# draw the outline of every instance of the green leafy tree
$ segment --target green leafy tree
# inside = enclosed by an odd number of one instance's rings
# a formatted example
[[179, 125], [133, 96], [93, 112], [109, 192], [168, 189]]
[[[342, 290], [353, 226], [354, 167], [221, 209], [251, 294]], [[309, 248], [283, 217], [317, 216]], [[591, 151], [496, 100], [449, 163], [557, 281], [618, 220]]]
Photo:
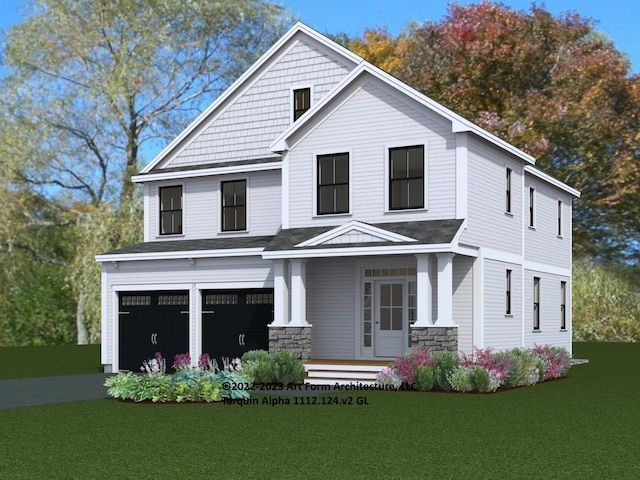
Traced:
[[[7, 33], [4, 52], [5, 74], [1, 81], [3, 94], [0, 101], [0, 153], [6, 173], [2, 173], [4, 193], [25, 192], [47, 202], [51, 218], [36, 216], [27, 203], [16, 204], [11, 223], [3, 230], [0, 245], [3, 255], [10, 255], [10, 248], [21, 248], [35, 259], [63, 268], [75, 299], [78, 343], [99, 339], [99, 270], [93, 259], [96, 254], [123, 244], [141, 240], [141, 220], [139, 195], [130, 179], [147, 159], [189, 122], [280, 36], [290, 21], [282, 7], [257, 0], [204, 0], [189, 2], [164, 0], [39, 0], [30, 5], [29, 15]], [[17, 241], [15, 230], [25, 233], [42, 227], [65, 231], [64, 238], [72, 239], [63, 257], [43, 253], [41, 245], [27, 242], [24, 235]]]

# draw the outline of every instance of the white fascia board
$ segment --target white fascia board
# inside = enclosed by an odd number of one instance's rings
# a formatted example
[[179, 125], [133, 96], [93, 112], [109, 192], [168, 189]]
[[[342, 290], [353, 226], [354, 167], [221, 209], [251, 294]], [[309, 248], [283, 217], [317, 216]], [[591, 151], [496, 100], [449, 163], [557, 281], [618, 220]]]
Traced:
[[527, 165], [524, 172], [529, 173], [550, 184], [578, 198], [582, 195], [579, 191], [556, 179], [536, 168]]
[[320, 249], [308, 249], [262, 252], [262, 259], [284, 259], [307, 258], [339, 257], [360, 256], [402, 255], [407, 254], [436, 253], [453, 252], [453, 245], [449, 244], [433, 244], [386, 246], [332, 248]]
[[263, 251], [265, 247], [257, 247], [255, 248], [231, 249], [207, 250], [184, 251], [168, 252], [134, 253], [128, 254], [105, 254], [95, 256], [96, 261], [101, 262], [141, 261], [150, 260], [170, 260], [179, 259], [202, 258], [240, 257], [251, 256], [259, 256]]
[[316, 246], [331, 240], [349, 232], [355, 231], [377, 237], [382, 241], [403, 242], [415, 242], [418, 240], [408, 237], [360, 222], [356, 221], [350, 221], [350, 222], [298, 244], [294, 247], [301, 247]]
[[253, 75], [273, 58], [278, 51], [298, 33], [300, 32], [312, 38], [351, 62], [355, 64], [361, 63], [363, 59], [347, 49], [334, 42], [302, 23], [298, 22], [270, 48], [246, 71], [228, 88], [185, 129], [168, 145], [146, 166], [142, 169], [141, 173], [147, 173], [166, 158], [177, 146], [195, 130], [222, 104], [239, 90], [243, 83]]
[[132, 176], [133, 183], [142, 183], [152, 181], [178, 179], [201, 177], [230, 174], [254, 172], [272, 170], [277, 170], [282, 168], [282, 161], [272, 162], [255, 164], [231, 166], [227, 167], [201, 169], [167, 172]]

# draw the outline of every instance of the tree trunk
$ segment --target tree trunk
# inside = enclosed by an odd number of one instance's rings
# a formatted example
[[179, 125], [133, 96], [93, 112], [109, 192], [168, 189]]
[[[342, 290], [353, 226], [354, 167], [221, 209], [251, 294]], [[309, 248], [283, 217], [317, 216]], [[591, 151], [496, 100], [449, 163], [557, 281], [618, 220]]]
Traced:
[[89, 334], [86, 322], [85, 309], [86, 301], [84, 293], [80, 293], [77, 305], [76, 314], [77, 338], [77, 345], [85, 345], [89, 343]]

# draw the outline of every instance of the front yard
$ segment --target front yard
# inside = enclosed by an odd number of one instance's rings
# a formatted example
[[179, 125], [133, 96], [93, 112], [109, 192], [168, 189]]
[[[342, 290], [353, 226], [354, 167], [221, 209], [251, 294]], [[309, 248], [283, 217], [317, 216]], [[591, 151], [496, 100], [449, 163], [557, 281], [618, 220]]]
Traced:
[[640, 474], [638, 432], [640, 428], [640, 378], [636, 367], [640, 354], [640, 344], [579, 344], [574, 345], [574, 357], [589, 359], [591, 363], [572, 367], [567, 378], [487, 395], [378, 391], [356, 391], [345, 393], [326, 393], [314, 403], [308, 401], [265, 404], [257, 394], [258, 404], [136, 405], [107, 400], [0, 411], [0, 478], [140, 478], [496, 478], [637, 478]]

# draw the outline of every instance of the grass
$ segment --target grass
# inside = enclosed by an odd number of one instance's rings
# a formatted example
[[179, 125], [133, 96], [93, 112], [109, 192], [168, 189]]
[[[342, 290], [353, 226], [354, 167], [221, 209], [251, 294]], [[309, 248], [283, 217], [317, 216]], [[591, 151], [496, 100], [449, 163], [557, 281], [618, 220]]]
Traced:
[[640, 356], [640, 344], [581, 344], [574, 344], [574, 356], [591, 360], [589, 364], [572, 367], [567, 379], [486, 395], [400, 392], [355, 392], [340, 394], [338, 398], [366, 397], [369, 405], [255, 405], [243, 406], [218, 404], [164, 405], [137, 405], [105, 400], [0, 411], [0, 478], [117, 478], [331, 478], [550, 478], [631, 479], [640, 477], [640, 443], [636, 440], [640, 427], [640, 378], [635, 367]]
[[80, 374], [99, 373], [103, 372], [103, 368], [100, 362], [100, 344], [79, 346], [73, 345], [55, 346], [19, 347], [0, 347], [0, 365], [4, 368], [0, 368], [0, 379], [10, 379]]

